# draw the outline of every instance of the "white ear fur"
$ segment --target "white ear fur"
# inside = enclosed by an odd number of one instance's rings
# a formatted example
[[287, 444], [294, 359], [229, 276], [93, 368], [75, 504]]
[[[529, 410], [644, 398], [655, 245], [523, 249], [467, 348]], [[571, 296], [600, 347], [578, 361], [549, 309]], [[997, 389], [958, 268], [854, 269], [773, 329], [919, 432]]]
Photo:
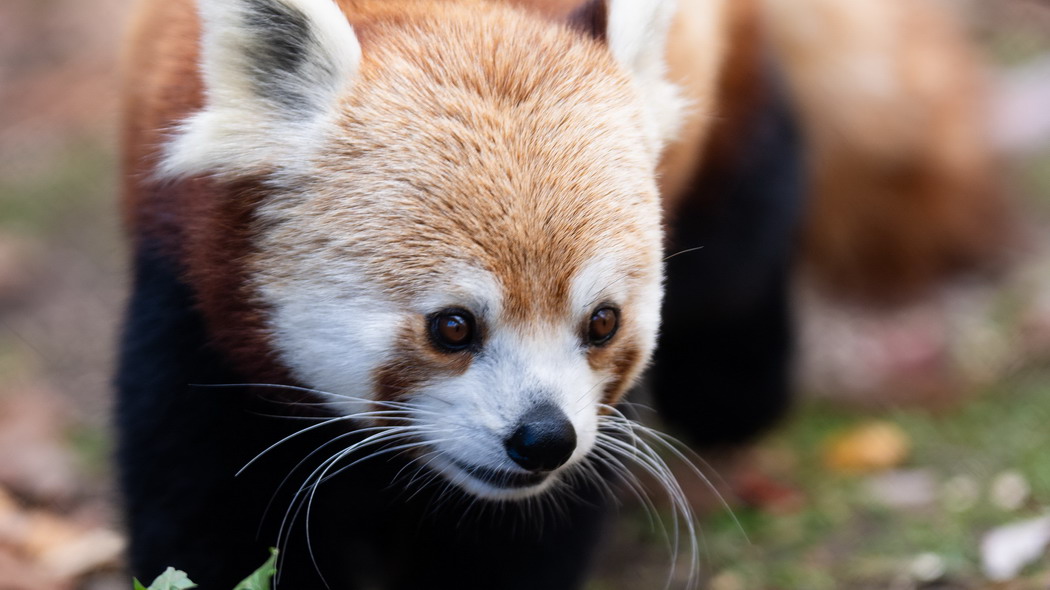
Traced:
[[361, 57], [360, 47], [350, 24], [332, 0], [198, 0], [202, 30], [201, 69], [205, 91], [205, 108], [181, 123], [167, 148], [159, 172], [163, 176], [181, 176], [205, 173], [224, 175], [286, 170], [303, 161], [334, 114], [339, 100], [355, 77]]
[[665, 55], [669, 30], [677, 7], [676, 0], [606, 0], [608, 4], [607, 38], [609, 47], [616, 60], [632, 74], [645, 103], [648, 131], [649, 136], [657, 150], [675, 137], [680, 127], [685, 103], [677, 87], [666, 78]]

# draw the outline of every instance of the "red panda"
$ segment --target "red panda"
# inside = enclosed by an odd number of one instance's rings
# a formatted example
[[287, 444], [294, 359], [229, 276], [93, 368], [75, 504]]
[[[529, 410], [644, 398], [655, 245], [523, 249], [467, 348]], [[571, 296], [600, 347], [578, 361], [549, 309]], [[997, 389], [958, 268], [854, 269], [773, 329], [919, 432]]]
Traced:
[[803, 211], [804, 149], [786, 84], [755, 1], [695, 0], [142, 0], [130, 37], [124, 91], [124, 209], [134, 249], [134, 275], [117, 375], [120, 466], [135, 574], [147, 579], [169, 565], [190, 571], [203, 588], [232, 587], [274, 543], [282, 547], [278, 585], [287, 588], [577, 588], [584, 580], [613, 488], [633, 460], [661, 477], [682, 514], [689, 512], [660, 458], [616, 407], [659, 349], [647, 380], [659, 407], [694, 442], [715, 444], [749, 437], [781, 415], [788, 401], [791, 344], [790, 274]]
[[982, 64], [954, 16], [938, 1], [891, 0], [875, 2], [850, 2], [842, 0], [762, 0], [762, 17], [781, 62], [806, 135], [812, 197], [804, 234], [804, 259], [819, 283], [836, 293], [871, 302], [896, 302], [928, 292], [938, 281], [961, 272], [991, 266], [1003, 256], [1011, 213], [996, 180], [995, 156], [990, 135], [987, 81]]

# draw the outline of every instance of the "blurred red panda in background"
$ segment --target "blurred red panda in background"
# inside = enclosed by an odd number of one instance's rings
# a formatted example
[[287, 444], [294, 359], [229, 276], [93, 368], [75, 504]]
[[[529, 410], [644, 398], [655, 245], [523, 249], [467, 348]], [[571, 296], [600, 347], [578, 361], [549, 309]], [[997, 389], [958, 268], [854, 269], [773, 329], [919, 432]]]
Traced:
[[805, 129], [812, 193], [805, 233], [805, 258], [820, 283], [839, 293], [870, 301], [897, 301], [922, 294], [942, 279], [1001, 260], [1009, 222], [1008, 209], [998, 182], [990, 128], [989, 81], [981, 59], [948, 7], [934, 0], [897, 0], [852, 2], [840, 0], [762, 0], [765, 22], [787, 76], [792, 95]]
[[[964, 101], [953, 84], [971, 85], [975, 67], [960, 38], [903, 27], [893, 43], [835, 27], [890, 27], [914, 11], [904, 0], [868, 17], [807, 25], [808, 19], [855, 10], [855, 0], [794, 2], [784, 14], [756, 0], [337, 0], [143, 0], [131, 34], [124, 90], [125, 210], [134, 250], [134, 274], [118, 373], [119, 458], [131, 537], [131, 567], [146, 580], [170, 564], [188, 571], [206, 588], [231, 586], [276, 542], [284, 549], [279, 583], [290, 588], [381, 586], [385, 588], [575, 588], [583, 581], [613, 483], [628, 461], [656, 471], [675, 499], [683, 496], [650, 448], [636, 448], [638, 431], [615, 407], [649, 364], [649, 387], [666, 420], [700, 446], [746, 441], [773, 422], [788, 406], [792, 346], [791, 283], [803, 224], [809, 258], [833, 286], [871, 294], [917, 289], [983, 252], [994, 236], [967, 230], [999, 207], [989, 193], [976, 102]], [[530, 527], [537, 501], [557, 501], [558, 518]], [[933, 72], [912, 62], [912, 44], [933, 46]], [[462, 519], [478, 503], [498, 504], [498, 518]], [[271, 416], [281, 416], [324, 420], [311, 428]], [[832, 59], [806, 51], [815, 38]], [[839, 69], [858, 77], [835, 86]]]
[[[701, 246], [703, 254], [685, 253], [670, 260], [664, 319], [652, 390], [665, 418], [703, 445], [740, 441], [763, 429], [784, 407], [778, 392], [790, 368], [767, 381], [768, 373], [754, 368], [774, 366], [776, 342], [792, 329], [777, 330], [775, 305], [749, 299], [763, 279], [767, 295], [781, 265], [796, 265], [808, 281], [833, 299], [887, 310], [931, 295], [951, 280], [1002, 266], [1011, 238], [1011, 210], [998, 179], [998, 163], [990, 135], [988, 72], [955, 14], [934, 0], [759, 0], [728, 3], [724, 30], [728, 41], [697, 177], [686, 177], [674, 158], [664, 158], [665, 202], [676, 197], [680, 179], [692, 178], [683, 209], [668, 208], [669, 254]], [[783, 179], [762, 156], [785, 157], [768, 145], [756, 146], [756, 139], [768, 134], [770, 106], [784, 100], [798, 129], [803, 174], [799, 223], [792, 227], [791, 199], [775, 193]], [[695, 339], [690, 328], [672, 320], [685, 314], [691, 302], [700, 302], [709, 339]], [[780, 260], [774, 255], [796, 239], [799, 250]], [[678, 365], [682, 370], [660, 373], [660, 363]], [[744, 358], [766, 359], [755, 364], [739, 361]]]

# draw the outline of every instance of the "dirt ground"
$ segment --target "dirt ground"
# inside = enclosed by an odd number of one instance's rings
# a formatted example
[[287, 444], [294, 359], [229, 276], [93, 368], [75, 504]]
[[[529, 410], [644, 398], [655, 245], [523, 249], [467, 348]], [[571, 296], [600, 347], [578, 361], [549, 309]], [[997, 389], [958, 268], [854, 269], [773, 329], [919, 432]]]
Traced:
[[[721, 508], [708, 487], [679, 467], [687, 492], [705, 514], [702, 568], [712, 590], [853, 588], [993, 588], [1015, 590], [1050, 588], [1050, 568], [1044, 558], [1010, 579], [991, 585], [981, 565], [981, 538], [1000, 525], [1033, 520], [1050, 511], [1050, 462], [1044, 461], [1050, 410], [1050, 227], [1050, 146], [1026, 135], [1025, 107], [1037, 115], [1050, 111], [1050, 102], [1024, 106], [1023, 100], [996, 124], [1019, 146], [1007, 155], [1008, 183], [1024, 219], [1017, 253], [996, 280], [955, 285], [905, 308], [876, 311], [826, 299], [799, 282], [803, 348], [799, 377], [807, 399], [794, 419], [757, 448], [714, 460], [709, 473], [734, 506], [732, 514]], [[0, 4], [0, 590], [106, 590], [129, 587], [121, 567], [122, 538], [111, 478], [109, 416], [114, 345], [126, 288], [126, 253], [117, 212], [116, 127], [116, 73], [128, 0], [6, 0]], [[1037, 0], [954, 0], [969, 16], [975, 38], [985, 51], [1008, 101], [1050, 79], [1050, 3]], [[590, 590], [660, 588], [668, 573], [668, 555], [637, 505], [625, 504]], [[835, 457], [874, 448], [888, 457], [885, 468], [857, 475], [835, 468]], [[893, 502], [871, 489], [920, 490]], [[875, 444], [863, 439], [873, 426]]]

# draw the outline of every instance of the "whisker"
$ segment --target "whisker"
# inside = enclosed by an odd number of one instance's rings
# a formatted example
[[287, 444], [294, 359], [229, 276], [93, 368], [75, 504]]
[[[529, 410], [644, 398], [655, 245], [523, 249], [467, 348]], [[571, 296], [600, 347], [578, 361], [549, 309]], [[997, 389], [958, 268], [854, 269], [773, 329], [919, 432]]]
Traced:
[[[345, 449], [337, 452], [317, 466], [305, 479], [303, 483], [293, 496], [279, 526], [276, 544], [283, 554], [287, 554], [287, 543], [292, 524], [297, 518], [304, 505], [305, 498], [303, 494], [308, 490], [315, 488], [315, 484], [309, 484], [330, 466], [353, 451], [375, 444], [407, 435], [402, 430], [410, 427], [388, 427], [383, 430], [351, 445]], [[278, 578], [275, 583], [279, 582], [280, 570], [278, 568]], [[309, 535], [307, 531], [307, 539], [309, 543]]]
[[[380, 455], [409, 449], [448, 441], [453, 439], [447, 438], [442, 439], [429, 439], [425, 441], [420, 441], [383, 449], [364, 457], [355, 460], [351, 463], [342, 467], [336, 472], [317, 482], [316, 486], [338, 475], [344, 471], [366, 460], [368, 460]], [[436, 433], [441, 431], [432, 431]]]
[[[721, 506], [730, 514], [737, 528], [747, 542], [752, 543], [729, 503], [721, 493], [716, 485], [695, 465], [698, 461], [718, 476], [717, 471], [712, 468], [710, 464], [684, 443], [665, 433], [635, 422], [633, 424], [635, 429], [650, 437], [678, 459], [689, 469], [691, 473], [700, 479], [719, 501]], [[723, 486], [727, 486], [727, 482], [718, 477]]]
[[410, 501], [414, 498], [436, 479], [442, 475], [434, 470], [428, 469], [434, 460], [440, 455], [440, 451], [434, 450], [418, 457], [412, 460], [415, 462], [427, 458], [425, 463], [416, 466], [416, 472], [406, 484], [405, 488], [409, 489], [415, 485], [416, 489], [405, 501]]
[[[638, 479], [624, 463], [617, 458], [614, 454], [607, 450], [598, 443], [595, 448], [596, 455], [600, 454], [597, 458], [602, 460], [602, 463], [608, 467], [613, 468], [615, 473], [625, 484], [630, 493], [637, 499], [644, 509], [651, 529], [660, 528], [670, 549], [670, 542], [667, 536], [667, 532], [658, 516], [658, 511]], [[604, 480], [593, 465], [591, 466], [596, 478]]]
[[[655, 520], [656, 526], [663, 537], [669, 554], [673, 556], [677, 553], [677, 545], [675, 540], [678, 535], [677, 520], [673, 524], [673, 528], [670, 532], [665, 527], [663, 519], [659, 517], [659, 511], [649, 497], [645, 487], [637, 477], [620, 461], [620, 465], [632, 476], [627, 481], [632, 482], [631, 489], [636, 490], [636, 495], [641, 497], [643, 504], [651, 523]], [[602, 440], [600, 445], [604, 451], [614, 458], [620, 455], [633, 459], [641, 468], [654, 477], [665, 489], [668, 494], [673, 494], [672, 490], [668, 490], [662, 473], [644, 460], [640, 458], [635, 449], [629, 449], [626, 454], [623, 448], [617, 448]], [[672, 514], [677, 518], [677, 507], [672, 497]]]
[[694, 247], [683, 249], [676, 252], [663, 258], [662, 262], [666, 262], [669, 260], [685, 254], [701, 250], [706, 247], [702, 245]]
[[[635, 402], [624, 400], [617, 401], [617, 406], [622, 406], [632, 408], [636, 408], [644, 410], [653, 414], [657, 414], [657, 410], [651, 406], [639, 402]], [[600, 405], [605, 409], [610, 410], [615, 410], [617, 414], [624, 416], [625, 419], [635, 421], [630, 418], [627, 418], [623, 413], [619, 411], [618, 407], [607, 404]]]
[[312, 484], [307, 503], [304, 519], [306, 542], [309, 556], [316, 571], [321, 578], [326, 587], [330, 589], [318, 564], [315, 557], [310, 530], [311, 515], [315, 497], [317, 491], [322, 484], [343, 472], [364, 461], [380, 455], [425, 445], [430, 443], [425, 441], [405, 444], [383, 449], [360, 458], [347, 465], [340, 468], [329, 476], [328, 471], [337, 464], [340, 459], [349, 453], [344, 450], [334, 461], [330, 462], [318, 476], [316, 483]]
[[[277, 441], [256, 455], [236, 472], [235, 476], [239, 476], [259, 459], [281, 445], [299, 436], [337, 422], [348, 421], [365, 417], [391, 417], [412, 422], [419, 422], [415, 419], [405, 415], [401, 411], [387, 410], [379, 410], [370, 412], [363, 412], [334, 417], [301, 429]], [[378, 429], [390, 428], [389, 425], [359, 429], [355, 431], [366, 431]]]
[[[698, 464], [714, 472], [710, 465], [677, 439], [628, 418], [618, 408], [605, 404], [600, 404], [605, 413], [599, 415], [599, 427], [593, 455], [594, 460], [610, 468], [613, 474], [621, 478], [650, 515], [657, 514], [656, 507], [649, 502], [646, 490], [627, 467], [627, 461], [652, 477], [667, 495], [671, 510], [672, 538], [668, 540], [663, 519], [657, 518], [656, 522], [663, 530], [672, 555], [672, 564], [678, 561], [681, 534], [685, 533], [689, 543], [689, 566], [688, 587], [695, 587], [699, 580], [699, 555], [701, 538], [697, 536], [698, 531], [696, 518], [688, 499], [667, 463], [655, 449], [659, 448], [667, 452], [669, 457], [684, 464], [692, 475], [697, 476], [716, 497], [746, 539], [747, 535], [728, 502]], [[669, 575], [667, 582], [669, 587], [673, 577]]]
[[[605, 296], [608, 291], [619, 283], [631, 277], [631, 273], [627, 272], [620, 272], [618, 276], [608, 282], [604, 288], [597, 292], [596, 296], [580, 307], [580, 309], [589, 309]], [[663, 258], [661, 262], [663, 263], [679, 256], [704, 249], [706, 247], [702, 245], [680, 250]], [[594, 289], [597, 284], [597, 278], [591, 282], [588, 288], [588, 292], [595, 292]]]
[[[354, 401], [373, 402], [374, 400], [344, 394], [340, 394], [312, 388], [287, 384], [245, 382], [247, 383], [195, 384], [190, 384], [191, 387], [208, 388], [249, 388], [268, 389], [285, 390], [337, 397]], [[391, 402], [375, 402], [378, 403], [393, 403]]]
[[[595, 389], [608, 383], [608, 379], [602, 379], [597, 382], [591, 387], [586, 390], [575, 402], [577, 404], [587, 396], [592, 393]], [[587, 406], [583, 406], [578, 410], [574, 414], [574, 416], [585, 410], [592, 409]]]
[[[640, 441], [636, 447], [611, 437], [607, 437], [603, 439], [607, 450], [633, 461], [656, 480], [665, 490], [671, 503], [672, 515], [672, 563], [677, 563], [681, 536], [680, 523], [684, 523], [690, 549], [690, 570], [688, 586], [694, 587], [698, 569], [698, 549], [696, 540], [695, 517], [684, 493], [666, 464], [645, 441]], [[670, 569], [665, 587], [670, 587], [674, 568]]]
[[[369, 432], [381, 432], [390, 430], [391, 426], [378, 426], [376, 427], [364, 428], [340, 434], [320, 445], [302, 458], [284, 477], [275, 489], [266, 507], [263, 512], [260, 522], [260, 531], [266, 516], [269, 512], [278, 494], [297, 470], [311, 458], [316, 455], [330, 445], [346, 438]], [[416, 426], [410, 426], [408, 427], [401, 427], [401, 432], [410, 428], [415, 429], [422, 427]]]
[[[277, 486], [262, 516], [264, 522], [278, 496], [292, 495], [277, 528], [276, 545], [282, 549], [282, 562], [290, 542], [304, 534], [309, 558], [326, 588], [330, 587], [321, 570], [313, 544], [313, 509], [326, 501], [330, 494], [319, 494], [321, 486], [363, 462], [405, 453], [409, 458], [391, 477], [412, 501], [424, 490], [435, 490], [425, 510], [438, 511], [457, 499], [462, 524], [476, 518], [499, 517], [511, 501], [490, 502], [460, 491], [469, 475], [458, 472], [448, 475], [432, 467], [442, 454], [435, 446], [454, 439], [455, 430], [429, 423], [429, 417], [443, 417], [441, 412], [425, 409], [410, 401], [380, 401], [291, 385], [247, 383], [197, 385], [218, 388], [251, 387], [307, 393], [366, 404], [369, 410], [332, 416], [258, 414], [264, 416], [312, 423], [298, 429], [265, 448], [236, 472], [238, 476], [280, 446], [300, 436], [350, 422], [372, 420], [328, 436], [291, 467]], [[670, 588], [679, 566], [688, 566], [687, 588], [698, 586], [701, 550], [697, 518], [668, 461], [684, 463], [689, 473], [703, 481], [728, 511], [746, 540], [747, 535], [729, 504], [703, 469], [716, 473], [706, 462], [678, 440], [625, 416], [622, 407], [652, 408], [627, 401], [619, 408], [601, 402], [593, 451], [554, 481], [547, 492], [517, 502], [524, 520], [515, 520], [513, 526], [536, 526], [542, 531], [548, 518], [564, 518], [572, 502], [588, 502], [577, 493], [586, 486], [615, 503], [631, 497], [644, 509], [650, 528], [660, 533], [671, 562], [664, 588]], [[338, 402], [273, 400], [291, 407], [340, 407]], [[606, 382], [600, 379], [578, 397], [578, 405]], [[657, 508], [656, 488], [666, 496], [667, 504]], [[301, 478], [298, 488], [287, 489], [289, 482]], [[702, 248], [698, 247], [677, 252], [666, 259]], [[393, 424], [376, 424], [375, 420], [389, 421]], [[341, 441], [354, 437], [350, 444]]]

